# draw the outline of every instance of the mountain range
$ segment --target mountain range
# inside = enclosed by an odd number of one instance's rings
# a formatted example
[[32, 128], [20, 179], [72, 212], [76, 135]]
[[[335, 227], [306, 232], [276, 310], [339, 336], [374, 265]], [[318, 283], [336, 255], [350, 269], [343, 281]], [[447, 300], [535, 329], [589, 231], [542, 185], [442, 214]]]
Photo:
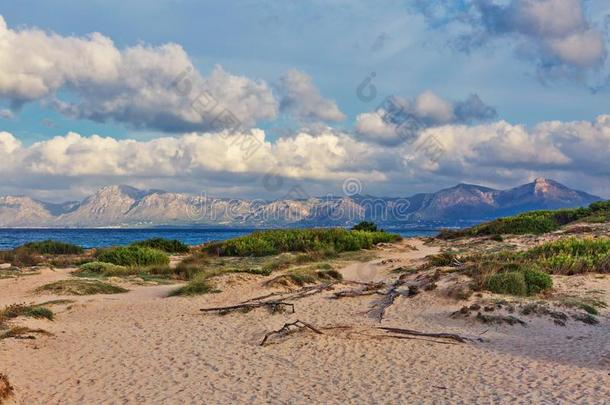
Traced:
[[300, 199], [282, 199], [270, 201], [242, 199], [215, 198], [154, 190], [145, 191], [124, 185], [107, 186], [79, 202], [49, 203], [23, 196], [0, 196], [0, 227], [143, 227], [166, 226], [221, 226], [250, 227], [350, 225], [361, 220], [371, 220], [389, 227], [406, 226], [448, 226], [481, 221], [531, 210], [580, 207], [602, 199], [596, 196], [569, 188], [553, 180], [538, 178], [534, 182], [505, 190], [497, 190], [477, 185], [461, 184], [432, 193], [423, 193], [403, 198], [381, 198], [362, 195]]

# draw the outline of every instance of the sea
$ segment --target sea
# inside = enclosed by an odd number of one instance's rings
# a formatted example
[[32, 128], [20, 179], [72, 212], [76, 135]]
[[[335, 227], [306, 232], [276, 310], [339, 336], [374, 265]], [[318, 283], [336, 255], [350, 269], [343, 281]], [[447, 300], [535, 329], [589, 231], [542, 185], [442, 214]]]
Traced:
[[[8, 250], [22, 245], [29, 242], [51, 239], [74, 244], [86, 248], [96, 248], [128, 245], [134, 242], [151, 238], [159, 238], [176, 239], [188, 245], [196, 245], [212, 241], [224, 240], [248, 234], [257, 229], [231, 228], [149, 228], [145, 229], [137, 228], [106, 228], [84, 229], [63, 228], [59, 229], [27, 229], [23, 228], [13, 229], [0, 229], [0, 250]], [[439, 231], [430, 229], [419, 230], [411, 229], [406, 230], [392, 229], [391, 232], [400, 234], [404, 237], [423, 236], [435, 236]]]

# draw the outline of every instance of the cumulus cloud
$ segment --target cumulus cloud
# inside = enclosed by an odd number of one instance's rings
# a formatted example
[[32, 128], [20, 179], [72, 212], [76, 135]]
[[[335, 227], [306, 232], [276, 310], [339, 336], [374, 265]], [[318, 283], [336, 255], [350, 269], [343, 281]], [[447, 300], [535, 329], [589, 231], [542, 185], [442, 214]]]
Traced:
[[[119, 139], [94, 135], [88, 137], [72, 132], [26, 146], [10, 133], [0, 132], [0, 166], [5, 181], [24, 181], [31, 184], [32, 179], [42, 179], [37, 187], [44, 188], [47, 182], [55, 184], [59, 181], [67, 185], [76, 179], [87, 179], [92, 180], [114, 178], [116, 182], [127, 183], [144, 179], [166, 179], [168, 185], [176, 178], [188, 178], [197, 183], [205, 179], [214, 181], [228, 173], [236, 177], [226, 179], [228, 188], [239, 175], [263, 175], [272, 170], [279, 176], [288, 178], [327, 181], [339, 180], [351, 176], [378, 181], [384, 180], [385, 176], [376, 167], [380, 154], [345, 134], [330, 131], [318, 134], [298, 133], [291, 137], [272, 143], [265, 139], [265, 131], [258, 129], [237, 132], [203, 133], [190, 133], [174, 137], [165, 137], [147, 141], [138, 141], [131, 139]], [[369, 163], [362, 163], [359, 158], [365, 159]]]
[[603, 30], [588, 19], [585, 12], [585, 0], [511, 0], [507, 2], [499, 2], [495, 0], [470, 0], [463, 2], [457, 2], [445, 0], [414, 0], [415, 9], [424, 15], [432, 27], [448, 27], [456, 35], [451, 42], [456, 49], [467, 52], [501, 38], [515, 41], [518, 54], [535, 62], [541, 78], [600, 70], [607, 60], [607, 48]]
[[441, 159], [435, 160], [432, 166], [428, 156], [413, 147], [401, 147], [401, 155], [403, 166], [411, 173], [418, 173], [428, 179], [433, 172], [435, 182], [445, 177], [461, 181], [467, 180], [482, 183], [509, 184], [543, 175], [560, 180], [568, 181], [579, 178], [578, 187], [598, 192], [604, 195], [609, 194], [604, 189], [605, 180], [610, 172], [610, 164], [603, 159], [610, 151], [610, 115], [602, 115], [592, 122], [586, 121], [565, 122], [555, 121], [543, 122], [529, 129], [521, 125], [515, 125], [502, 121], [473, 126], [459, 125], [447, 125], [426, 129], [421, 138], [433, 137], [441, 142], [445, 152]]
[[[118, 49], [111, 39], [99, 33], [93, 33], [84, 37], [63, 36], [33, 28], [15, 30], [8, 27], [4, 19], [0, 17], [0, 94], [15, 110], [25, 103], [40, 100], [68, 115], [102, 122], [112, 120], [140, 128], [148, 128], [174, 132], [210, 130], [218, 121], [219, 115], [230, 113], [240, 125], [251, 126], [259, 120], [275, 118], [279, 106], [270, 87], [264, 82], [230, 74], [218, 65], [207, 78], [202, 76], [194, 67], [189, 57], [180, 45], [170, 43], [155, 47], [142, 45]], [[69, 94], [70, 101], [60, 99], [59, 92]]]
[[[365, 186], [365, 192], [373, 194], [408, 195], [418, 191], [430, 191], [431, 183], [438, 187], [464, 181], [495, 186], [512, 186], [539, 176], [549, 177], [579, 188], [606, 196], [605, 186], [610, 170], [610, 115], [603, 115], [592, 121], [559, 122], [555, 121], [543, 122], [531, 128], [500, 121], [471, 126], [462, 124], [446, 124], [424, 129], [418, 142], [390, 147], [356, 140], [347, 133], [331, 130], [315, 133], [299, 132], [271, 143], [263, 130], [255, 129], [237, 132], [191, 133], [145, 141], [70, 133], [26, 146], [10, 133], [0, 131], [0, 190], [17, 184], [38, 190], [113, 183], [121, 183], [175, 189], [180, 184], [191, 187], [213, 184], [220, 195], [232, 194], [238, 187], [251, 187], [241, 196], [252, 196], [258, 188], [260, 193], [268, 195], [261, 180], [269, 173], [300, 185], [312, 195], [338, 191], [346, 178], [357, 177]], [[430, 139], [435, 139], [442, 150], [442, 155], [433, 156], [424, 144]]]
[[363, 140], [384, 145], [395, 145], [409, 141], [409, 134], [402, 130], [408, 126], [408, 131], [417, 132], [426, 128], [453, 123], [470, 123], [495, 119], [498, 114], [494, 108], [485, 104], [478, 95], [474, 94], [462, 101], [452, 101], [444, 99], [430, 91], [425, 91], [411, 100], [395, 96], [385, 100], [376, 111], [361, 114], [357, 116], [355, 128], [358, 137]]
[[310, 121], [343, 121], [346, 117], [334, 101], [324, 98], [314, 84], [310, 76], [296, 69], [292, 69], [280, 78], [277, 88], [282, 96], [280, 104], [281, 110], [293, 115], [301, 120]]

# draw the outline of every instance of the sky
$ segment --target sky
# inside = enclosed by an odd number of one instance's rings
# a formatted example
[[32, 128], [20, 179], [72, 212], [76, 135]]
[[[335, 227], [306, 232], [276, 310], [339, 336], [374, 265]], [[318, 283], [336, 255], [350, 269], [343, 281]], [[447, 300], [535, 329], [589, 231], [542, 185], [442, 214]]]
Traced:
[[373, 2], [356, 0], [214, 1], [173, 0], [77, 1], [0, 0], [0, 195], [26, 195], [52, 202], [83, 198], [105, 184], [128, 184], [136, 187], [228, 197], [283, 198], [361, 193], [379, 196], [406, 196], [467, 182], [506, 189], [543, 176], [604, 197], [609, 197], [610, 149], [610, 2], [603, 0], [387, 0]]

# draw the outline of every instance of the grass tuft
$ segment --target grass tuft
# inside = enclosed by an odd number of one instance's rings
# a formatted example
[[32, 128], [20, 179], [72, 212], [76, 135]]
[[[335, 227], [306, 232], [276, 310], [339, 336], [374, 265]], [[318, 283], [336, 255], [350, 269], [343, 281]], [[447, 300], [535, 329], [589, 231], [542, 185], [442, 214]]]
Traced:
[[170, 292], [169, 296], [192, 296], [219, 292], [211, 283], [205, 275], [202, 274], [195, 277], [191, 280], [184, 286], [178, 288]]
[[21, 248], [34, 253], [43, 254], [61, 255], [72, 254], [81, 254], [85, 251], [81, 247], [73, 244], [52, 240], [44, 240], [46, 241], [31, 242], [24, 245], [19, 248]]
[[124, 293], [129, 290], [107, 283], [96, 280], [62, 280], [56, 282], [44, 285], [36, 289], [36, 292], [41, 293], [59, 295], [78, 295], [111, 294]]
[[97, 261], [114, 264], [119, 266], [134, 267], [142, 267], [160, 265], [169, 265], [169, 258], [166, 253], [159, 250], [147, 247], [137, 246], [131, 246], [127, 247], [117, 247], [103, 250], [97, 253]]
[[130, 246], [148, 247], [169, 253], [187, 253], [190, 251], [189, 246], [183, 243], [178, 240], [173, 239], [173, 240], [161, 238], [153, 238], [145, 240], [132, 243]]

